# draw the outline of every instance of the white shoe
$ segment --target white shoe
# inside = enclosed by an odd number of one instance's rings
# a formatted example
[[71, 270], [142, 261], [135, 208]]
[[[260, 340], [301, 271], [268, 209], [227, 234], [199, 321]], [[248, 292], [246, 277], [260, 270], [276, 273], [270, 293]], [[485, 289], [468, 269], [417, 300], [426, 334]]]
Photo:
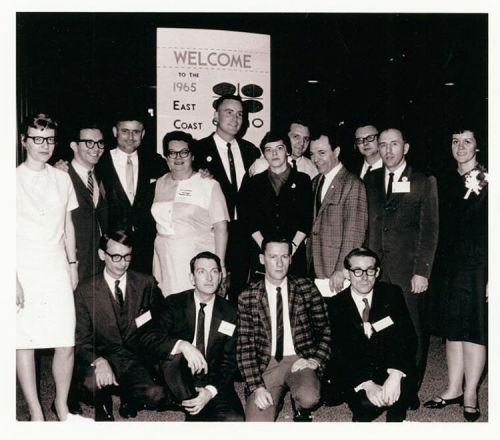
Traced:
[[66, 422], [94, 422], [94, 419], [81, 416], [82, 415], [77, 415], [69, 413], [68, 412], [66, 420], [63, 421]]

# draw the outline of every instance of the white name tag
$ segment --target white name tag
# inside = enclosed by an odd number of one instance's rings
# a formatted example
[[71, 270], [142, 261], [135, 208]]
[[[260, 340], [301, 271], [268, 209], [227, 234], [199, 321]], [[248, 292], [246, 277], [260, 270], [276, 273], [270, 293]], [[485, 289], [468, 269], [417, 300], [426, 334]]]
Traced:
[[137, 329], [138, 328], [139, 328], [146, 323], [152, 319], [151, 313], [148, 309], [148, 311], [139, 316], [135, 319]]
[[218, 329], [218, 332], [225, 334], [229, 336], [232, 336], [234, 332], [235, 328], [235, 324], [230, 323], [226, 321], [222, 320]]
[[384, 329], [394, 324], [394, 323], [390, 317], [391, 316], [388, 316], [372, 324], [373, 329], [377, 332], [379, 332]]
[[410, 182], [408, 181], [396, 181], [398, 182], [393, 182], [392, 192], [395, 193], [410, 193]]

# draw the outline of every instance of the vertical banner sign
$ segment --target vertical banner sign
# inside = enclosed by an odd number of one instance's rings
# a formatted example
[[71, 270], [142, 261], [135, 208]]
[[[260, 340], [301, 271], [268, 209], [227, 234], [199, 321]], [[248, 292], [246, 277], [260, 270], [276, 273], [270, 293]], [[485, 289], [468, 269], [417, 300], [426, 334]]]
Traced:
[[157, 150], [162, 153], [162, 138], [168, 131], [181, 130], [188, 132], [197, 139], [210, 135], [215, 129], [213, 122], [214, 112], [214, 103], [219, 96], [226, 94], [240, 95], [248, 112], [248, 128], [244, 136], [248, 140], [258, 145], [270, 126], [270, 35], [214, 30], [167, 28], [157, 28]]

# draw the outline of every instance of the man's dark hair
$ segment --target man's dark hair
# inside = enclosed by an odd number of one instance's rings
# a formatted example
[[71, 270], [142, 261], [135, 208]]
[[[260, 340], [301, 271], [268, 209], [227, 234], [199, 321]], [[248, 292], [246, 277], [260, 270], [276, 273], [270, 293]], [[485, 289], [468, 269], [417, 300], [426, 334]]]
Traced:
[[209, 251], [203, 251], [194, 256], [190, 261], [190, 270], [192, 274], [194, 274], [195, 266], [195, 262], [200, 259], [210, 259], [216, 262], [217, 267], [220, 273], [221, 270], [222, 272], [221, 262], [219, 257], [215, 254]]
[[311, 132], [310, 141], [316, 141], [322, 136], [323, 136], [327, 137], [329, 145], [331, 146], [332, 152], [336, 147], [340, 146], [339, 136], [334, 131], [330, 129], [314, 128]]
[[140, 111], [130, 109], [128, 110], [123, 110], [116, 113], [114, 117], [114, 121], [113, 125], [116, 126], [121, 122], [128, 121], [139, 121], [144, 127], [145, 123], [146, 117], [144, 113]]
[[381, 131], [380, 129], [378, 137], [380, 140], [380, 135], [384, 132], [390, 130], [396, 130], [400, 132], [404, 143], [407, 143], [408, 141], [403, 129], [397, 126], [396, 126], [392, 125], [394, 126], [390, 126], [384, 127]]
[[287, 244], [288, 246], [289, 255], [293, 254], [292, 253], [292, 245], [291, 241], [283, 237], [275, 237], [269, 236], [264, 238], [262, 242], [261, 249], [260, 253], [264, 255], [266, 248], [269, 243], [280, 243]]
[[166, 158], [168, 154], [168, 146], [169, 142], [174, 141], [181, 141], [186, 142], [190, 151], [192, 151], [192, 148], [194, 140], [191, 134], [178, 130], [180, 131], [172, 131], [165, 134], [162, 141], [163, 149], [163, 153]]
[[271, 130], [265, 134], [260, 144], [260, 149], [264, 155], [265, 145], [268, 143], [282, 141], [286, 148], [287, 155], [291, 155], [291, 145], [290, 140], [287, 134], [282, 133], [278, 131]]
[[344, 268], [348, 270], [351, 268], [350, 262], [351, 258], [356, 257], [372, 257], [375, 261], [376, 268], [380, 268], [380, 260], [377, 254], [373, 251], [367, 248], [360, 247], [352, 250], [348, 253], [344, 259]]
[[111, 232], [107, 234], [103, 234], [100, 239], [99, 248], [104, 251], [107, 251], [107, 245], [110, 239], [132, 249], [132, 234], [130, 231], [122, 230], [117, 230]]
[[213, 106], [217, 112], [219, 108], [225, 100], [234, 100], [239, 101], [242, 105], [243, 109], [245, 109], [245, 107], [242, 99], [239, 95], [225, 94], [221, 96], [214, 102]]
[[74, 126], [71, 132], [71, 137], [70, 141], [77, 142], [79, 141], [80, 137], [80, 131], [87, 129], [100, 130], [104, 137], [104, 131], [101, 124], [100, 125], [97, 121], [91, 120], [84, 120], [86, 121], [81, 121], [79, 124]]
[[297, 116], [293, 118], [292, 118], [288, 126], [288, 130], [290, 130], [291, 125], [294, 124], [301, 125], [310, 129], [310, 122], [298, 116]]

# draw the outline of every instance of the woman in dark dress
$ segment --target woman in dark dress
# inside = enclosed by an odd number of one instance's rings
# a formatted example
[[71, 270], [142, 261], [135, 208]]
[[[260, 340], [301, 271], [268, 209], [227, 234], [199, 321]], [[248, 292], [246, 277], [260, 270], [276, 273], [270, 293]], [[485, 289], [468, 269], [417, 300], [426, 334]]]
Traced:
[[288, 135], [274, 132], [268, 132], [261, 142], [260, 147], [265, 158], [269, 164], [269, 168], [244, 182], [241, 192], [241, 205], [238, 210], [241, 214], [240, 218], [245, 224], [253, 242], [253, 253], [254, 269], [259, 269], [258, 256], [261, 244], [265, 237], [276, 237], [288, 239], [292, 244], [292, 261], [289, 272], [294, 275], [301, 276], [306, 276], [306, 260], [304, 239], [311, 229], [313, 204], [311, 181], [307, 174], [299, 172], [290, 166], [286, 157], [291, 154], [291, 147]]
[[476, 421], [480, 415], [477, 400], [477, 387], [485, 365], [487, 336], [487, 254], [488, 178], [485, 168], [478, 164], [476, 154], [478, 150], [477, 133], [471, 128], [452, 131], [452, 154], [457, 163], [457, 170], [443, 182], [440, 193], [444, 199], [442, 216], [444, 221], [441, 233], [447, 259], [447, 294], [445, 313], [446, 348], [448, 372], [448, 387], [441, 395], [425, 403], [427, 408], [442, 408], [450, 404], [464, 404], [464, 416], [467, 421]]

